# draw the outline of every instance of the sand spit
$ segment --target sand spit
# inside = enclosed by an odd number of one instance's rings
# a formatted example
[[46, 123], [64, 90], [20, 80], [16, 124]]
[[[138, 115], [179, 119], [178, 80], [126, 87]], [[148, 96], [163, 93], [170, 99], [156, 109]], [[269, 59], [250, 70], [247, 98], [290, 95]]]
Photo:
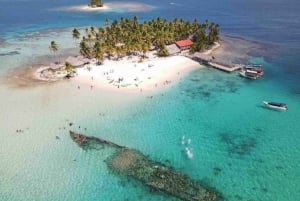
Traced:
[[138, 2], [122, 2], [117, 1], [113, 2], [105, 3], [103, 7], [100, 7], [92, 8], [87, 5], [81, 5], [65, 7], [61, 7], [53, 9], [54, 11], [58, 11], [77, 12], [145, 12], [153, 9], [154, 7], [150, 5]]
[[30, 87], [39, 86], [43, 84], [53, 83], [54, 81], [47, 80], [47, 81], [41, 79], [37, 79], [37, 77], [35, 76], [39, 71], [49, 67], [39, 64], [36, 65], [28, 67], [22, 67], [14, 69], [8, 72], [5, 76], [4, 82], [8, 84], [10, 86], [19, 88]]

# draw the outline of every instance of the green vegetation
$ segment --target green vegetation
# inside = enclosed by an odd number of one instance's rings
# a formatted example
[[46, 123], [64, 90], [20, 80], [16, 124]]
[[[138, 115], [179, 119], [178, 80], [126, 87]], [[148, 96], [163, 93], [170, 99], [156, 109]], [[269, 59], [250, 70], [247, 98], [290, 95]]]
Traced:
[[66, 72], [70, 74], [76, 73], [76, 72], [72, 64], [68, 62], [65, 62], [64, 66], [64, 70], [68, 71]]
[[163, 57], [170, 55], [169, 54], [167, 49], [165, 45], [164, 44], [160, 46], [159, 49], [157, 53], [158, 56]]
[[80, 33], [75, 27], [72, 32], [72, 36], [75, 41], [80, 39]]
[[49, 49], [52, 53], [53, 51], [54, 56], [55, 54], [58, 50], [58, 46], [55, 41], [51, 41], [50, 44]]
[[55, 41], [51, 41], [49, 48], [50, 51], [54, 53], [57, 51], [58, 51], [58, 46]]
[[[120, 21], [115, 20], [110, 24], [107, 18], [105, 21], [105, 26], [97, 28], [92, 27], [85, 29], [85, 33], [80, 43], [80, 54], [89, 58], [95, 58], [100, 62], [102, 61], [105, 55], [109, 57], [116, 57], [118, 58], [127, 55], [140, 55], [145, 58], [145, 53], [154, 47], [158, 49], [158, 56], [167, 56], [168, 52], [165, 46], [175, 42], [176, 41], [190, 38], [194, 43], [190, 51], [193, 52], [204, 50], [210, 47], [214, 42], [219, 40], [219, 25], [212, 23], [210, 24], [206, 21], [202, 24], [196, 20], [190, 22], [175, 18], [173, 21], [168, 21], [164, 19], [158, 18], [147, 22], [139, 23], [138, 18], [134, 17], [133, 19], [121, 18]], [[74, 30], [73, 32], [73, 38], [74, 36]]]
[[87, 5], [93, 8], [98, 7], [103, 7], [103, 3], [102, 0], [91, 0], [89, 4]]

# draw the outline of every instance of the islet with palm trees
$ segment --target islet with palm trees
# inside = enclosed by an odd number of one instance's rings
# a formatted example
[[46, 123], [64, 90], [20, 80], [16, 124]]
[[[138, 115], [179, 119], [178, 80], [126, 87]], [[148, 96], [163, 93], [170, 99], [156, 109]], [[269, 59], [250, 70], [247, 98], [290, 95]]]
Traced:
[[[65, 63], [61, 67], [50, 71], [55, 73], [59, 72], [60, 77], [64, 75], [69, 78], [76, 74], [74, 67], [79, 67], [85, 64], [95, 61], [95, 65], [102, 65], [106, 59], [112, 61], [118, 61], [124, 58], [138, 58], [138, 63], [142, 63], [144, 60], [149, 59], [150, 55], [157, 57], [166, 57], [174, 54], [170, 51], [170, 46], [174, 46], [179, 49], [178, 55], [188, 55], [197, 52], [202, 52], [211, 48], [215, 43], [219, 41], [219, 25], [214, 23], [209, 23], [207, 20], [202, 23], [195, 19], [193, 22], [191, 22], [176, 18], [170, 21], [159, 18], [154, 19], [140, 23], [137, 16], [131, 18], [120, 18], [120, 20], [115, 20], [111, 22], [106, 19], [103, 27], [92, 27], [81, 30], [74, 28], [72, 31], [72, 36], [79, 49], [80, 56], [76, 57], [79, 62], [71, 62], [67, 59]], [[59, 48], [55, 41], [51, 41], [49, 48], [55, 55]], [[188, 41], [188, 46], [180, 47], [180, 44], [184, 44]]]

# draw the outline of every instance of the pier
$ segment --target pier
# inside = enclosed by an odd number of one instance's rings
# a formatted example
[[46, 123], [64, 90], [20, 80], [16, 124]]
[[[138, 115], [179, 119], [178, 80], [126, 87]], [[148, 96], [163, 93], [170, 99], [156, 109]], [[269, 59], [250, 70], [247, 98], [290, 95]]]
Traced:
[[232, 72], [238, 70], [242, 68], [242, 65], [240, 64], [233, 65], [229, 65], [217, 62], [214, 62], [212, 56], [206, 54], [200, 53], [197, 52], [192, 55], [191, 58], [192, 59], [203, 64], [220, 70], [231, 73]]
[[232, 72], [238, 70], [242, 68], [242, 65], [240, 64], [238, 64], [231, 66], [224, 64], [213, 62], [209, 61], [211, 62], [208, 62], [208, 65], [214, 68], [227, 72], [231, 73]]

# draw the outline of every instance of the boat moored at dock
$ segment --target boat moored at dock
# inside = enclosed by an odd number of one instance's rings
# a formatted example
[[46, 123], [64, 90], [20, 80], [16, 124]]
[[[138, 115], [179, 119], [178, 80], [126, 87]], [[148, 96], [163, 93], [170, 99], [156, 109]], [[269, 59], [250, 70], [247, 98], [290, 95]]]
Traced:
[[251, 65], [247, 65], [243, 66], [241, 72], [240, 70], [240, 75], [243, 77], [250, 79], [257, 79], [263, 76], [264, 75], [264, 71], [263, 70], [262, 65], [258, 64], [249, 64]]
[[256, 71], [248, 70], [241, 70], [239, 74], [243, 77], [250, 79], [257, 79], [261, 77]]
[[242, 68], [245, 70], [255, 71], [259, 76], [263, 76], [264, 74], [263, 68], [261, 67], [264, 67], [260, 64], [248, 64], [250, 65], [246, 65]]

